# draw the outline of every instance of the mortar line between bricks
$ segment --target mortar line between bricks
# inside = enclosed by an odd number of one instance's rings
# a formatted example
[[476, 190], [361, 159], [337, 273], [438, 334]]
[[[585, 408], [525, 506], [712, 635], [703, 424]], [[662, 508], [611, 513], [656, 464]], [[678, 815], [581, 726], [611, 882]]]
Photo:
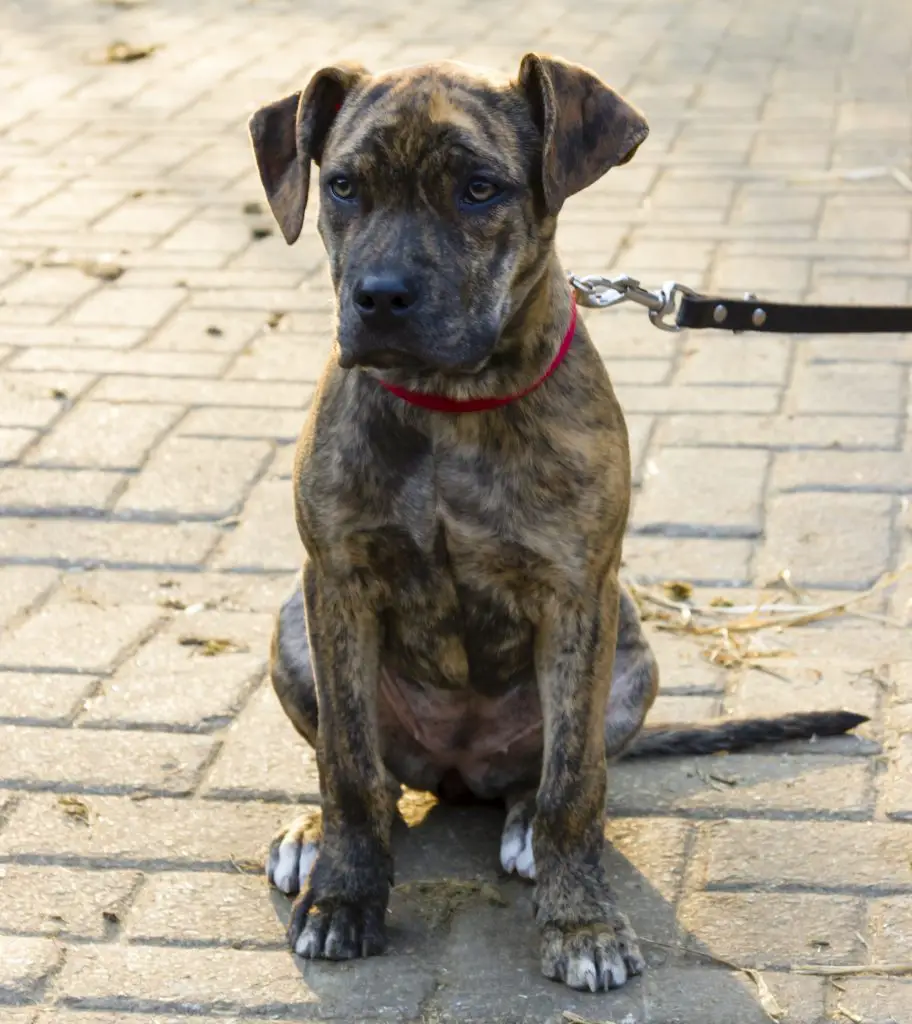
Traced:
[[[35, 436], [24, 447], [19, 453], [16, 461], [24, 464], [24, 459], [64, 420], [68, 413], [82, 401], [88, 398], [103, 376], [88, 374], [89, 382], [76, 398], [72, 400], [68, 398], [61, 402], [60, 410], [45, 424], [36, 430]], [[12, 372], [28, 374], [33, 371], [27, 371], [17, 370]], [[35, 430], [34, 426], [24, 426], [28, 429]], [[48, 371], [35, 371], [47, 374]]]
[[[170, 1017], [184, 1017], [189, 1019], [231, 1016], [240, 1018], [271, 1020], [282, 1022], [300, 1021], [304, 1024], [310, 1024], [313, 1020], [313, 1005], [309, 1003], [266, 1002], [255, 1005], [224, 1000], [205, 1002], [135, 999], [125, 996], [112, 996], [105, 998], [77, 997], [63, 996], [55, 1004], [69, 1009], [86, 1012], [166, 1015]], [[327, 1022], [343, 1020], [338, 1017], [324, 1018]]]
[[133, 479], [139, 477], [148, 464], [154, 452], [157, 452], [166, 439], [172, 435], [177, 436], [178, 429], [190, 414], [191, 408], [184, 406], [182, 411], [171, 423], [164, 426], [158, 431], [144, 451], [134, 468], [133, 478], [125, 478], [121, 487], [116, 488], [109, 499], [109, 516], [115, 516], [114, 507], [123, 496]]
[[63, 576], [61, 572], [31, 600], [14, 615], [5, 621], [4, 630], [9, 634], [31, 616], [42, 609], [63, 587]]
[[[177, 873], [237, 875], [238, 865], [230, 860], [201, 860], [194, 858], [155, 859], [106, 857], [102, 856], [83, 856], [62, 854], [24, 853], [20, 854], [0, 854], [0, 864], [30, 867], [58, 867], [100, 872], [115, 871], [143, 872], [164, 874]], [[241, 871], [242, 874], [256, 877], [263, 874], [259, 867], [256, 871]]]
[[63, 321], [82, 304], [98, 295], [103, 290], [110, 286], [105, 282], [98, 280], [95, 286], [89, 291], [75, 299], [60, 309], [60, 311], [51, 319], [50, 326], [57, 326]]
[[807, 885], [796, 883], [774, 883], [759, 879], [755, 882], [733, 883], [710, 883], [702, 890], [711, 893], [734, 894], [757, 894], [766, 893], [795, 895], [848, 896], [875, 899], [912, 894], [912, 883], [901, 885], [877, 885], [873, 886], [855, 885]]
[[752, 580], [756, 580], [757, 572], [757, 561], [760, 554], [760, 548], [767, 535], [767, 524], [769, 503], [772, 496], [772, 482], [774, 462], [777, 454], [768, 450], [761, 481], [759, 517], [759, 530], [754, 534], [756, 542], [751, 544], [747, 562], [747, 573]]
[[[234, 503], [232, 515], [242, 518], [245, 509], [255, 487], [264, 479], [274, 463], [278, 452], [278, 444], [271, 440], [269, 456], [263, 459], [257, 471], [251, 478], [240, 499]], [[202, 560], [202, 565], [204, 570], [210, 566], [212, 561], [218, 554], [230, 531], [223, 529], [216, 538], [214, 543]]]

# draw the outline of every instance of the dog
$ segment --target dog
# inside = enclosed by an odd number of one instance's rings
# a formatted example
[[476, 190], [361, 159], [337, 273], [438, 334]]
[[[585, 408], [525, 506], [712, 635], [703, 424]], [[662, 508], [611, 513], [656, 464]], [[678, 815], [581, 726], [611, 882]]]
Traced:
[[554, 244], [558, 213], [566, 200], [632, 158], [649, 133], [645, 117], [590, 70], [560, 59], [528, 53], [513, 78], [446, 62], [375, 75], [345, 63], [318, 71], [304, 90], [257, 110], [248, 126], [266, 198], [289, 245], [302, 231], [312, 167], [318, 167], [319, 221], [336, 299], [336, 341], [297, 447], [294, 475], [296, 521], [306, 554], [300, 582], [279, 613], [272, 643], [271, 675], [279, 700], [295, 728], [317, 752], [322, 818], [318, 836], [300, 818], [274, 839], [267, 862], [269, 880], [295, 900], [289, 927], [289, 945], [303, 958], [347, 959], [381, 953], [385, 944], [384, 918], [393, 877], [390, 835], [400, 787], [504, 801], [507, 813], [499, 856], [503, 869], [534, 881], [543, 974], [578, 990], [603, 991], [620, 986], [645, 967], [636, 936], [616, 903], [602, 861], [608, 762], [620, 756], [735, 750], [758, 742], [846, 731], [864, 719], [844, 712], [640, 732], [658, 689], [658, 669], [632, 600], [618, 579], [631, 488], [627, 430], [606, 369], [579, 320]]

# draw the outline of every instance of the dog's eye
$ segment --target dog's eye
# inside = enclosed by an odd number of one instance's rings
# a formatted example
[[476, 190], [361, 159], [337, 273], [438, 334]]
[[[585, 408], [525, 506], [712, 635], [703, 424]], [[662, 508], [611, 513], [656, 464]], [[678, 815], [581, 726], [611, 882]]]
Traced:
[[336, 176], [330, 180], [329, 185], [330, 190], [335, 197], [341, 200], [350, 200], [354, 198], [356, 194], [356, 189], [354, 184], [349, 178], [342, 176]]
[[469, 182], [463, 194], [462, 201], [469, 205], [478, 205], [485, 204], [496, 198], [503, 191], [498, 186], [483, 178], [475, 178]]

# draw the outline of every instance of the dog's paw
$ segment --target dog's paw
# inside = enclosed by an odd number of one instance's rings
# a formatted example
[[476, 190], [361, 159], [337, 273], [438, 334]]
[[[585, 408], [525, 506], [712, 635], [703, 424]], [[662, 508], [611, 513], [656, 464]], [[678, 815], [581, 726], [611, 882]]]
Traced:
[[266, 862], [266, 872], [269, 883], [286, 895], [293, 896], [304, 890], [319, 851], [320, 818], [318, 813], [312, 812], [300, 816], [275, 836], [271, 843]]
[[508, 874], [515, 873], [526, 880], [535, 881], [536, 871], [532, 845], [533, 839], [533, 831], [531, 822], [524, 810], [520, 812], [508, 814], [501, 837], [500, 860], [503, 870]]
[[392, 879], [392, 858], [388, 852], [365, 841], [342, 841], [337, 837], [332, 844], [325, 843], [292, 910], [287, 932], [289, 944], [297, 955], [309, 959], [343, 960], [380, 954], [386, 947], [385, 916]]
[[576, 928], [564, 930], [554, 925], [546, 927], [543, 932], [541, 965], [543, 974], [550, 979], [563, 982], [573, 989], [592, 992], [605, 991], [621, 987], [630, 977], [641, 974], [645, 967], [645, 961], [640, 951], [635, 934], [625, 916], [617, 912], [611, 922], [598, 922]]
[[294, 904], [288, 931], [289, 944], [297, 955], [307, 959], [343, 960], [382, 954], [386, 945], [384, 917], [386, 905], [381, 901], [373, 901], [357, 904], [341, 904], [328, 900], [324, 908], [313, 899], [312, 893], [306, 892]]

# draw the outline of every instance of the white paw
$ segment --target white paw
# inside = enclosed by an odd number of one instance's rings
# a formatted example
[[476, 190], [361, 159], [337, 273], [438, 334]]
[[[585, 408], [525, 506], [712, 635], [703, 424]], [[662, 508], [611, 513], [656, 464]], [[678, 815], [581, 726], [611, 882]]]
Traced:
[[514, 872], [523, 878], [534, 881], [536, 877], [535, 865], [532, 847], [533, 832], [531, 824], [520, 821], [508, 822], [503, 830], [500, 852], [500, 859], [503, 870], [509, 874]]
[[266, 872], [269, 882], [286, 895], [294, 896], [304, 888], [308, 877], [318, 855], [318, 842], [314, 827], [314, 815], [310, 814], [295, 819], [289, 827], [272, 841], [266, 862]]

